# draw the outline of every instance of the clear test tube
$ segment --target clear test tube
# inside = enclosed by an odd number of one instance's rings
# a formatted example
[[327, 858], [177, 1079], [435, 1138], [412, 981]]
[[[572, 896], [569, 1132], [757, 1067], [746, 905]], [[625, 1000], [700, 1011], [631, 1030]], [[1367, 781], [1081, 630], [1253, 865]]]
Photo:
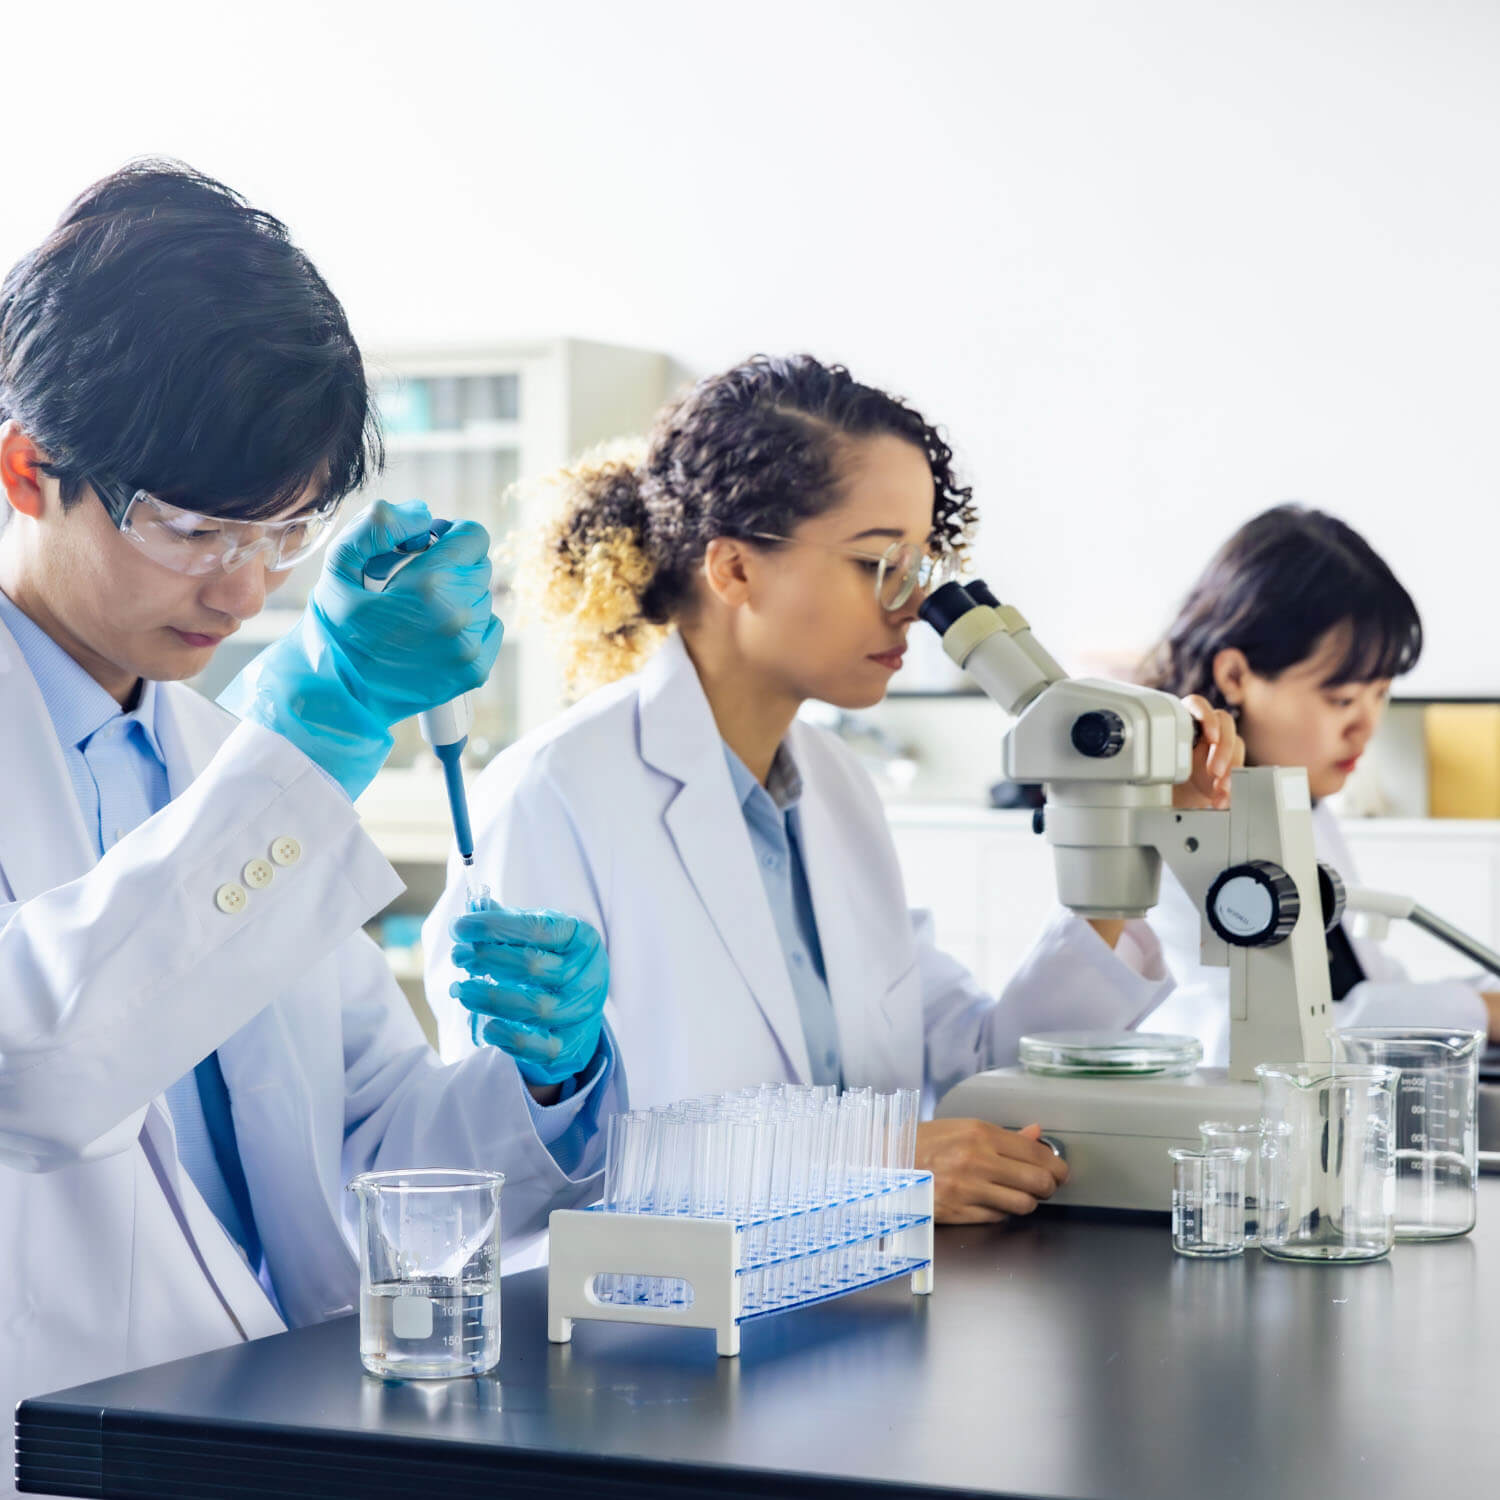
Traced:
[[772, 1220], [769, 1226], [768, 1253], [776, 1265], [767, 1272], [766, 1296], [768, 1306], [780, 1301], [785, 1277], [784, 1258], [789, 1250], [792, 1168], [795, 1155], [794, 1124], [793, 1119], [784, 1113], [778, 1113], [767, 1123], [772, 1142], [770, 1202]]
[[891, 1095], [878, 1093], [872, 1097], [869, 1147], [864, 1176], [867, 1196], [864, 1201], [862, 1231], [867, 1237], [861, 1245], [859, 1268], [861, 1276], [869, 1276], [879, 1256], [880, 1246], [874, 1235], [887, 1227], [890, 1204], [884, 1190], [884, 1160]]
[[903, 1089], [883, 1097], [876, 1122], [879, 1138], [877, 1153], [879, 1197], [879, 1217], [882, 1230], [888, 1231], [905, 1215], [908, 1193], [895, 1187], [903, 1169], [902, 1158], [907, 1111], [915, 1109], [915, 1092]]
[[891, 1120], [892, 1131], [888, 1148], [887, 1165], [909, 1173], [915, 1169], [915, 1151], [920, 1105], [920, 1091], [916, 1089], [899, 1089], [894, 1092]]
[[747, 1117], [735, 1117], [728, 1121], [727, 1211], [730, 1217], [742, 1225], [748, 1222], [753, 1212], [754, 1182], [758, 1133], [754, 1119]]
[[862, 1218], [864, 1166], [868, 1156], [869, 1130], [869, 1091], [846, 1091], [840, 1102], [839, 1137], [838, 1150], [841, 1202], [838, 1212], [838, 1284], [853, 1280], [857, 1267], [857, 1251], [855, 1247]]

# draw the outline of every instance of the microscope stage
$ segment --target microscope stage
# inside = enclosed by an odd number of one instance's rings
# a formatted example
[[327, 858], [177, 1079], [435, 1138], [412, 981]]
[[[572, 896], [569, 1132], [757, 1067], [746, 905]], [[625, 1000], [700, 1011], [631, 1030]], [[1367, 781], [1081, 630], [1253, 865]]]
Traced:
[[1034, 1123], [1063, 1147], [1071, 1180], [1049, 1201], [1056, 1204], [1134, 1210], [1170, 1211], [1173, 1175], [1169, 1147], [1199, 1147], [1198, 1122], [1254, 1123], [1260, 1116], [1258, 1084], [1230, 1081], [1226, 1070], [1205, 1068], [1183, 1076], [1060, 1077], [1038, 1076], [1017, 1067], [982, 1072], [960, 1083], [942, 1099], [935, 1114], [944, 1118], [980, 1118], [1011, 1129]]

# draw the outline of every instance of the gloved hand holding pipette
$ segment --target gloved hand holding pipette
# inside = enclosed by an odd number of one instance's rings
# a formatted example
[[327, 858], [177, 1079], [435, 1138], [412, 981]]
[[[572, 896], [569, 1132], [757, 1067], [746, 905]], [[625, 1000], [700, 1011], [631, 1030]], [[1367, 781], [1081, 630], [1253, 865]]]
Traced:
[[558, 1084], [584, 1071], [598, 1048], [609, 981], [608, 955], [598, 932], [587, 922], [555, 912], [526, 912], [501, 908], [487, 901], [482, 909], [469, 912], [452, 923], [453, 963], [470, 976], [451, 985], [450, 991], [471, 1013], [472, 1036], [477, 1043], [499, 1046], [513, 1057], [523, 1078], [533, 1084]]
[[418, 554], [379, 592], [366, 587], [365, 565], [432, 534], [434, 522], [421, 502], [391, 504], [381, 501], [359, 517], [334, 545], [298, 626], [255, 659], [220, 696], [219, 702], [243, 718], [257, 721], [288, 738], [357, 798], [380, 768], [392, 746], [391, 728], [409, 717], [438, 707], [485, 683], [499, 650], [503, 628], [491, 605], [488, 533], [476, 522], [458, 521]]

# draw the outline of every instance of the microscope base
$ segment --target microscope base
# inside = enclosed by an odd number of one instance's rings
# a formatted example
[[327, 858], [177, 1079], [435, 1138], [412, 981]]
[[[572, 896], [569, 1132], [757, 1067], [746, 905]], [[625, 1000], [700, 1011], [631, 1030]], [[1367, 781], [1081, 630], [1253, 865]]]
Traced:
[[1013, 1129], [1035, 1122], [1062, 1146], [1070, 1169], [1070, 1180], [1050, 1201], [1057, 1204], [1129, 1210], [1170, 1211], [1173, 1173], [1168, 1147], [1198, 1147], [1200, 1120], [1252, 1123], [1260, 1117], [1258, 1084], [1230, 1081], [1224, 1069], [1202, 1069], [1180, 1077], [1047, 1077], [1015, 1067], [979, 1073], [956, 1086], [939, 1103], [936, 1116], [978, 1118]]

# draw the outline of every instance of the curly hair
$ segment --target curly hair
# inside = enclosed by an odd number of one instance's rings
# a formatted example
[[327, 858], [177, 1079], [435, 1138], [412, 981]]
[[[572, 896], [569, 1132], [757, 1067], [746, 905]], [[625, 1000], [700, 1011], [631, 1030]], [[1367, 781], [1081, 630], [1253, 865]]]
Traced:
[[546, 621], [559, 645], [570, 687], [579, 691], [636, 671], [694, 599], [694, 581], [709, 542], [720, 537], [749, 539], [757, 533], [791, 533], [796, 525], [830, 509], [840, 501], [849, 441], [887, 434], [909, 441], [925, 455], [933, 477], [933, 523], [928, 544], [934, 555], [962, 559], [978, 520], [971, 489], [956, 482], [951, 448], [936, 429], [902, 399], [856, 381], [842, 365], [826, 365], [807, 355], [779, 358], [757, 355], [725, 372], [708, 377], [660, 413], [643, 451], [612, 446], [541, 482], [561, 492], [561, 508], [539, 535], [519, 576], [534, 611]]

